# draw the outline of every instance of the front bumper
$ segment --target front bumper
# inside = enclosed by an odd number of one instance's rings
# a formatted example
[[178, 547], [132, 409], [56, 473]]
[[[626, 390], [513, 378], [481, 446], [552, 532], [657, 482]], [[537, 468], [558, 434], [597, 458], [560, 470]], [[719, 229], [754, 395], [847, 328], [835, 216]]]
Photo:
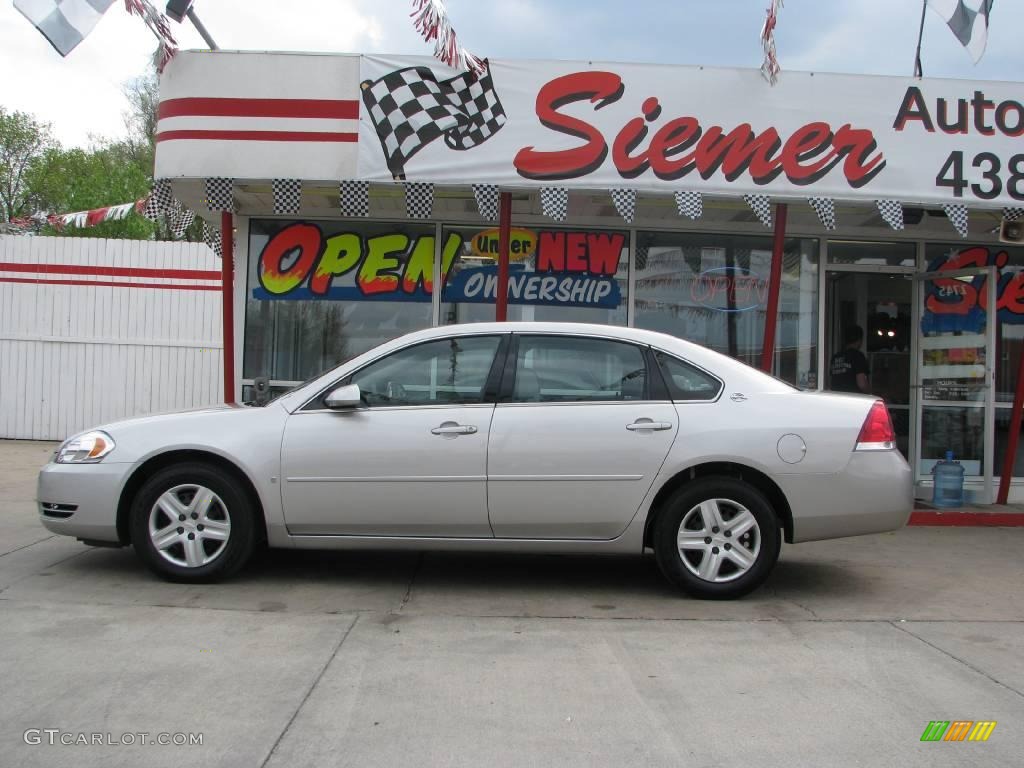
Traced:
[[119, 539], [117, 531], [117, 507], [121, 492], [133, 466], [129, 463], [109, 463], [105, 461], [97, 464], [63, 464], [49, 463], [39, 472], [36, 497], [39, 505], [41, 522], [50, 532], [90, 540], [117, 543]]
[[905, 526], [913, 508], [913, 485], [911, 469], [900, 453], [894, 451], [854, 451], [846, 468], [838, 474], [795, 474], [776, 476], [790, 504], [793, 520], [794, 542], [821, 540], [892, 531]]

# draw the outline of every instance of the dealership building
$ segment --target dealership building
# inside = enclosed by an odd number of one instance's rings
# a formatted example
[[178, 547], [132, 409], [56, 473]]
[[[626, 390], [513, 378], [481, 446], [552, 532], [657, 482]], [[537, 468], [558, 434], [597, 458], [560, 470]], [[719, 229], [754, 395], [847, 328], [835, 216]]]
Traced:
[[[871, 392], [885, 399], [922, 499], [930, 496], [932, 466], [950, 450], [964, 464], [969, 500], [993, 502], [1014, 437], [1011, 421], [1024, 340], [1024, 245], [1009, 243], [1024, 205], [1024, 113], [1018, 84], [785, 72], [773, 88], [755, 70], [563, 61], [492, 61], [484, 72], [470, 75], [420, 57], [191, 51], [178, 53], [162, 75], [154, 198], [169, 210], [179, 204], [205, 218], [219, 233], [226, 279], [226, 382], [229, 399], [250, 400], [257, 379], [283, 390], [390, 338], [425, 327], [496, 319], [592, 322], [656, 330], [694, 341], [759, 367], [802, 389], [830, 389], [829, 363], [851, 325], [863, 328]], [[1024, 459], [1011, 466], [1010, 501], [1024, 501]], [[497, 300], [507, 284], [507, 307]]]

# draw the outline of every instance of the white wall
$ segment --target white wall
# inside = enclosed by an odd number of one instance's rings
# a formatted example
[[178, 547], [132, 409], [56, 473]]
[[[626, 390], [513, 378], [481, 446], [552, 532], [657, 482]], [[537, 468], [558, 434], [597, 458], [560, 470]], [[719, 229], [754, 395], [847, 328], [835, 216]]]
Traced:
[[208, 405], [222, 401], [220, 261], [205, 244], [94, 239], [0, 236], [0, 438], [61, 439], [92, 426], [135, 415]]

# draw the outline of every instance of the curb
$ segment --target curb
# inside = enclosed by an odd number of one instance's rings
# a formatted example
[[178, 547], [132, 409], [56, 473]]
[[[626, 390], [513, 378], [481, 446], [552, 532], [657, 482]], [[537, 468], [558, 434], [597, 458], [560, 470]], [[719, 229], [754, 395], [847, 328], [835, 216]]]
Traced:
[[1024, 527], [1024, 514], [1018, 513], [995, 513], [952, 510], [947, 511], [927, 510], [914, 510], [908, 521], [907, 526], [947, 526], [970, 527]]

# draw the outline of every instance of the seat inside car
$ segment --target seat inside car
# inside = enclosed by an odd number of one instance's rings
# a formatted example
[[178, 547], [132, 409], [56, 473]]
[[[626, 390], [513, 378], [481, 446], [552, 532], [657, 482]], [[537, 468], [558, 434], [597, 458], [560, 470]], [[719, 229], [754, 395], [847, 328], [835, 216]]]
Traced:
[[517, 372], [514, 390], [514, 400], [521, 402], [539, 402], [541, 398], [540, 382], [538, 377], [534, 371], [529, 369], [521, 369]]

